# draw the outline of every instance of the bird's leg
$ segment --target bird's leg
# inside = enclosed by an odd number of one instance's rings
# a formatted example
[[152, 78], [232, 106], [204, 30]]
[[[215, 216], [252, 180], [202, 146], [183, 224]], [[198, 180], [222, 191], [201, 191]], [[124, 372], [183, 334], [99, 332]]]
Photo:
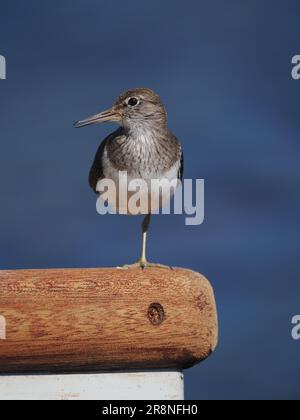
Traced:
[[151, 215], [149, 214], [145, 216], [145, 217], [142, 224], [142, 247], [141, 256], [137, 263], [130, 265], [126, 265], [122, 268], [142, 268], [142, 269], [155, 267], [158, 268], [171, 269], [171, 267], [159, 264], [153, 263], [149, 263], [147, 260], [146, 254], [147, 246], [147, 238], [149, 226], [150, 225]]
[[147, 250], [147, 238], [149, 226], [150, 225], [151, 215], [149, 214], [150, 215], [146, 215], [143, 221], [142, 226], [142, 249], [141, 256], [138, 262], [139, 262], [141, 266], [143, 266], [147, 264], [146, 250]]

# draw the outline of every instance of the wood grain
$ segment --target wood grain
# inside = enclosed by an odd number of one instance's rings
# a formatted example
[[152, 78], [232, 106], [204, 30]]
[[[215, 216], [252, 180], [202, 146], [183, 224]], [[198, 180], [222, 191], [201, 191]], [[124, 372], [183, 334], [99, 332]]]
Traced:
[[168, 368], [185, 369], [209, 357], [216, 347], [218, 333], [216, 307], [212, 289], [208, 281], [198, 273], [182, 269], [168, 270], [155, 268], [146, 270], [94, 269], [36, 270], [0, 271], [0, 317], [6, 321], [6, 340], [0, 339], [0, 373], [103, 371]]

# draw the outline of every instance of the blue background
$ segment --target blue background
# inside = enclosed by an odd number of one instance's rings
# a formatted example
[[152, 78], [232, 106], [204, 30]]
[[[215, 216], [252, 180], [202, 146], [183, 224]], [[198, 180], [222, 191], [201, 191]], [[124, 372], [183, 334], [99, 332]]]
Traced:
[[0, 1], [0, 53], [7, 58], [7, 81], [0, 81], [0, 198], [0, 268], [29, 268], [114, 266], [133, 261], [139, 253], [140, 219], [111, 216], [102, 219], [95, 211], [95, 197], [87, 185], [88, 172], [98, 144], [115, 126], [106, 125], [75, 131], [71, 124], [76, 120], [107, 108], [122, 91], [132, 87], [149, 86], [161, 95], [167, 107], [171, 128], [183, 143], [186, 159], [185, 178], [206, 178], [206, 222], [200, 227], [185, 227], [184, 216], [156, 216], [151, 228], [150, 257], [161, 262], [199, 270], [210, 279], [215, 289], [220, 319], [220, 343], [217, 351], [207, 362], [186, 372], [186, 397], [197, 399], [255, 399], [300, 398], [300, 343], [291, 340], [291, 317], [300, 312], [299, 215], [300, 206], [299, 135], [300, 82], [291, 79], [291, 58], [300, 52], [300, 3], [296, 0], [251, 0], [126, 1], [78, 0]]

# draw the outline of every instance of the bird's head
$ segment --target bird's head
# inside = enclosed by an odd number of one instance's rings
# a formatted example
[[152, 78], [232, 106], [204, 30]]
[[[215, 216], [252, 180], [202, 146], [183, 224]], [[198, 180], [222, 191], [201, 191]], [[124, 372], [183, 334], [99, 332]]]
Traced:
[[116, 122], [125, 127], [128, 128], [150, 124], [160, 124], [165, 125], [167, 120], [166, 112], [163, 104], [159, 96], [150, 89], [140, 88], [130, 90], [122, 94], [110, 109], [101, 113], [75, 123], [75, 127], [78, 128], [107, 121]]

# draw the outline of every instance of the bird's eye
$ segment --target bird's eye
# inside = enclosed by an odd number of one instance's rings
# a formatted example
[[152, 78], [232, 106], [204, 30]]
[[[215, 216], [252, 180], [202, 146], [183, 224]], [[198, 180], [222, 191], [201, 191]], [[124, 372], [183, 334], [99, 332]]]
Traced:
[[139, 101], [137, 98], [133, 97], [129, 98], [127, 101], [127, 105], [130, 107], [134, 107], [138, 105]]

